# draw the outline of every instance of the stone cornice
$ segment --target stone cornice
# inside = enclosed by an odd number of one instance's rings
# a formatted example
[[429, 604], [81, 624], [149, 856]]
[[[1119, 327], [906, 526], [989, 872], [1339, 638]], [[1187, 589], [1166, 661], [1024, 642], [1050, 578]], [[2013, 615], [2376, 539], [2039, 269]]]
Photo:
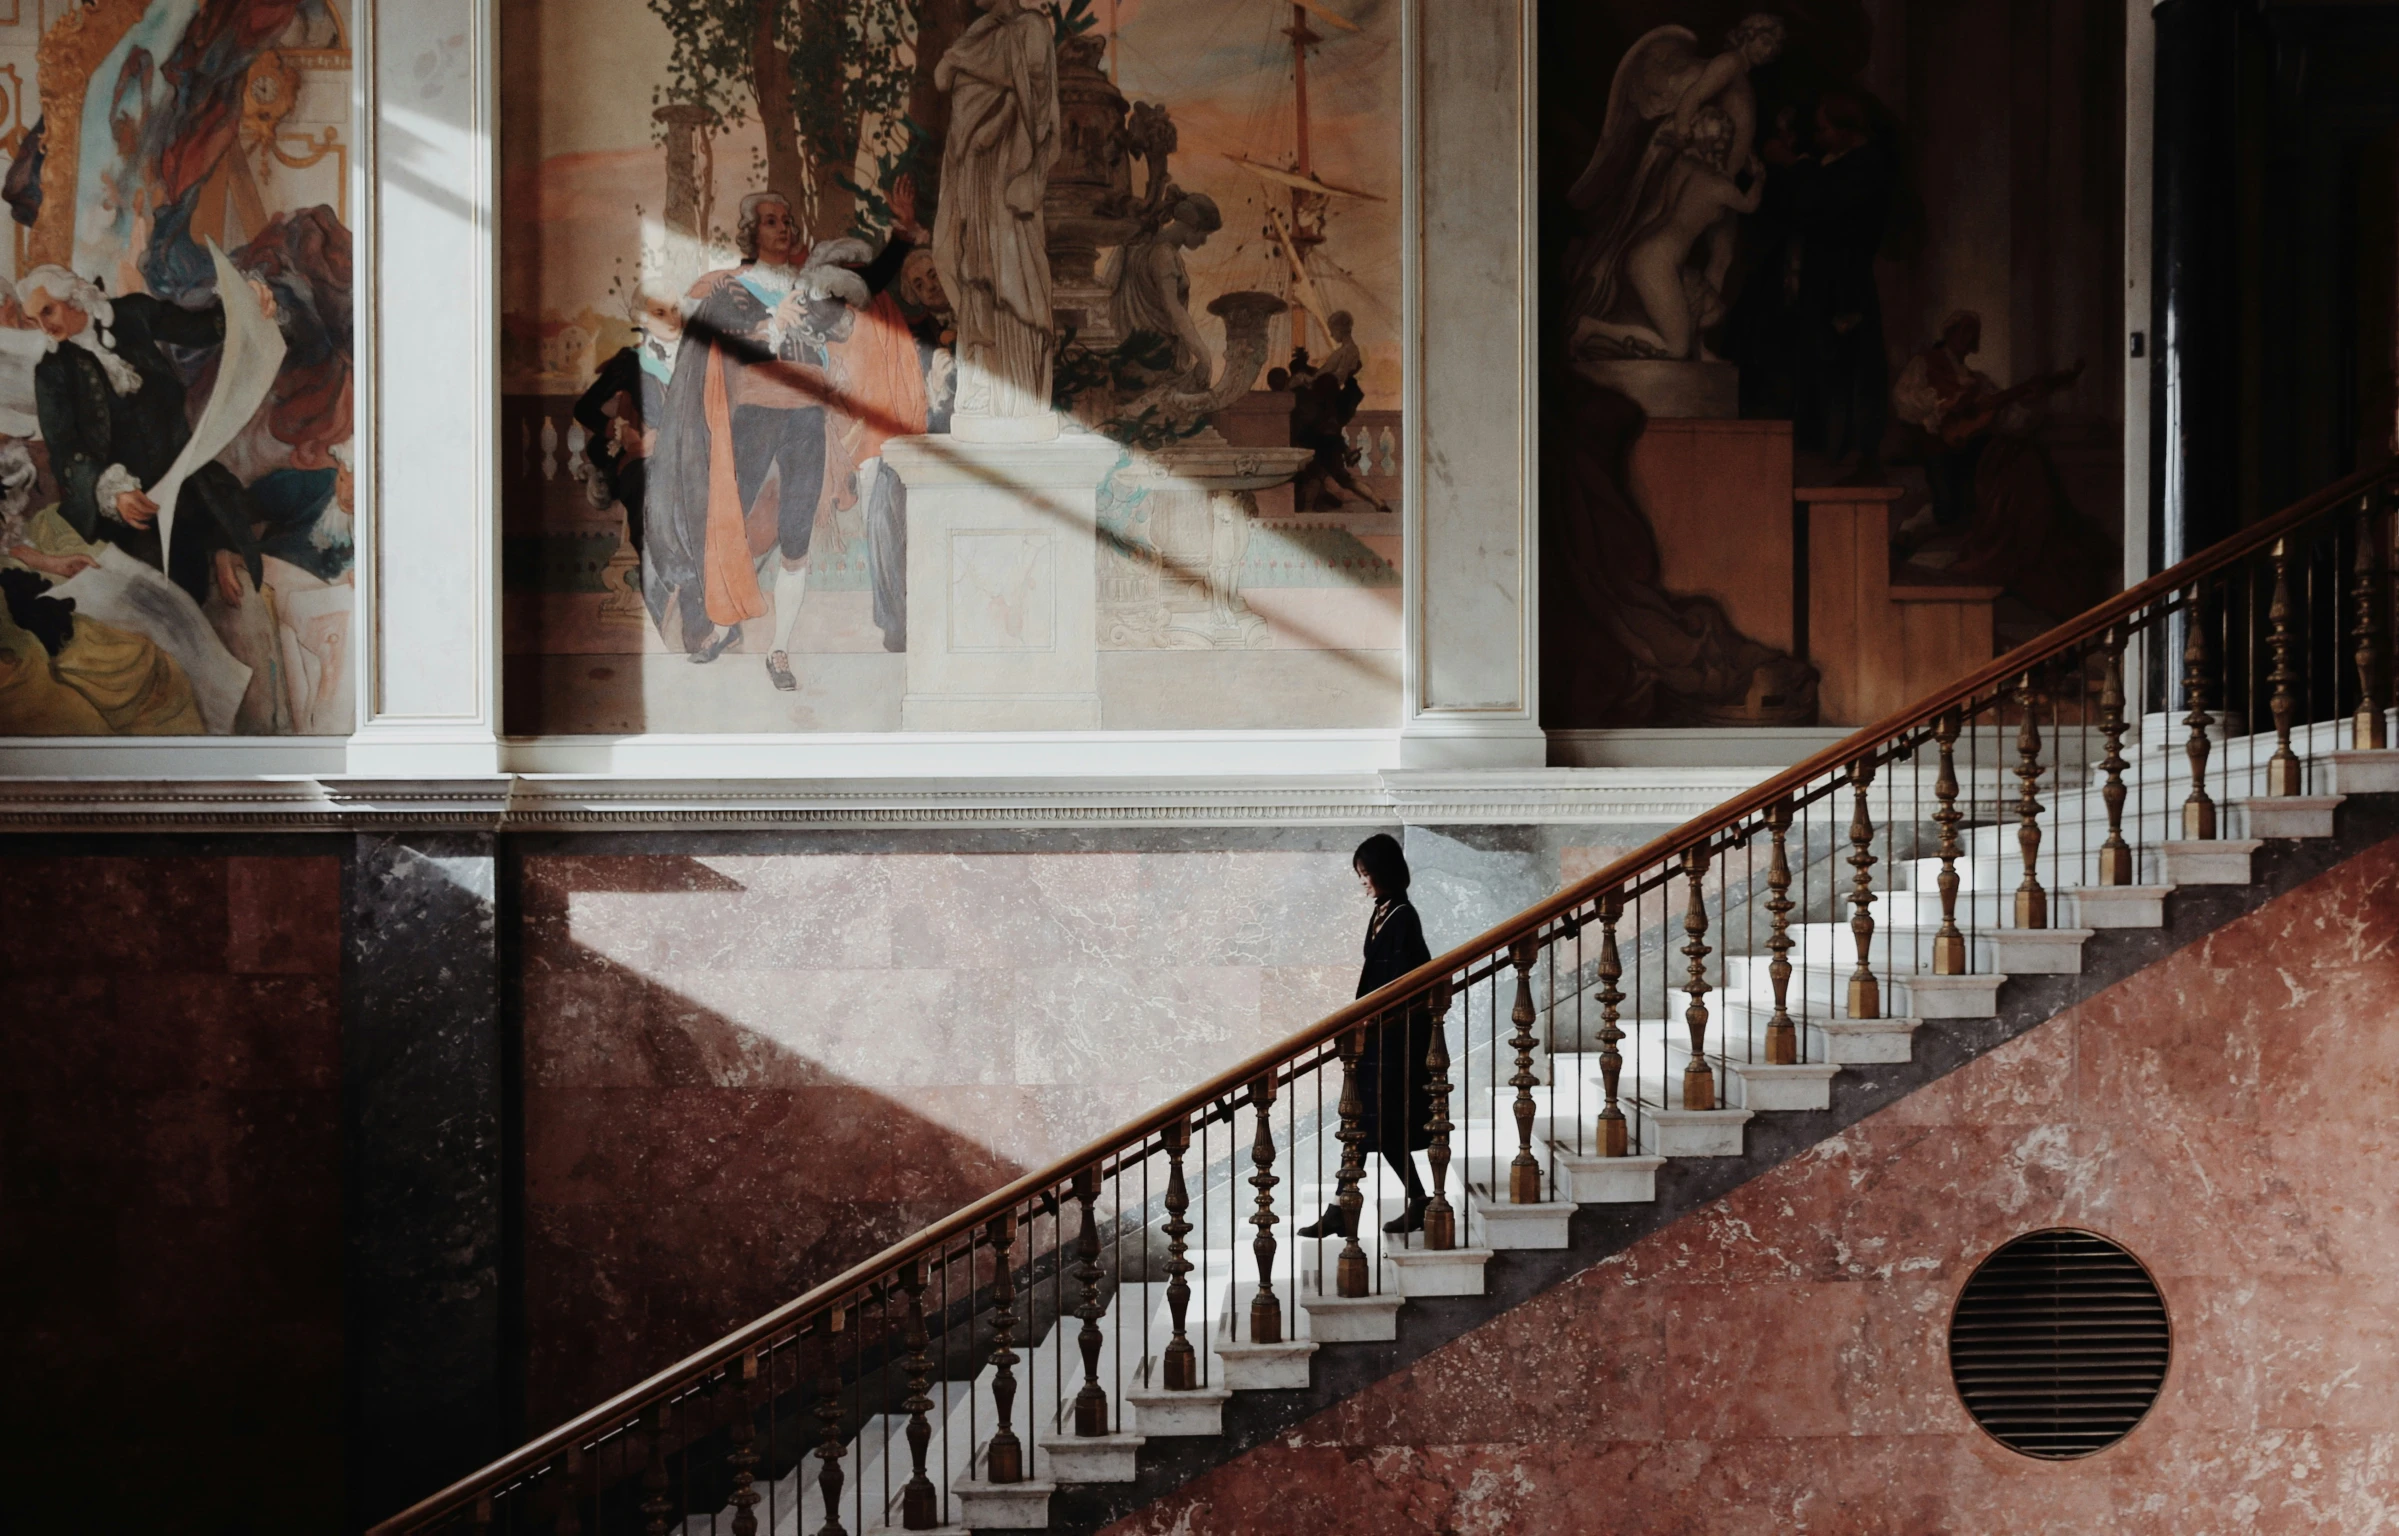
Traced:
[[687, 830], [1356, 826], [1383, 824], [1673, 824], [1701, 813], [1771, 772], [1753, 767], [1421, 772], [1290, 778], [838, 781], [646, 780], [531, 775], [430, 781], [288, 778], [236, 781], [101, 779], [0, 781], [0, 833], [115, 832], [292, 832], [423, 829], [541, 832]]

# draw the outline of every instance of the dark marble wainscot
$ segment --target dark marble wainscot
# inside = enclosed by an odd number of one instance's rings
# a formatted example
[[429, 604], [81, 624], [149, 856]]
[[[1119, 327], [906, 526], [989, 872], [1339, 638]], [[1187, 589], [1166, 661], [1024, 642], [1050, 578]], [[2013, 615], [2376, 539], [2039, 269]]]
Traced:
[[507, 1163], [502, 1124], [511, 1048], [503, 1034], [497, 839], [481, 832], [357, 835], [344, 890], [346, 950], [342, 1044], [349, 1363], [350, 1504], [353, 1521], [380, 1520], [504, 1451], [518, 1428], [508, 1408], [513, 1373], [504, 1363], [510, 1329], [504, 1284]]
[[0, 839], [0, 1318], [0, 1529], [334, 1531], [343, 1507], [339, 896], [344, 838], [38, 834]]

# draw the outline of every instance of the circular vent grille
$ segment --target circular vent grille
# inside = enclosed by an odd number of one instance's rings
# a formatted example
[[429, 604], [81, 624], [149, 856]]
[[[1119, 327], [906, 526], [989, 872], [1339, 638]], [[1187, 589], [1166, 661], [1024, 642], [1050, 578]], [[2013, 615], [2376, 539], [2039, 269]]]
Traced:
[[2151, 1276], [2129, 1252], [2102, 1238], [2079, 1231], [2057, 1230], [2028, 1234], [2003, 1246], [1978, 1268], [1959, 1297], [1950, 1327], [1950, 1363], [1957, 1390], [1975, 1421], [2003, 1444], [2030, 1457], [2066, 1459], [2092, 1454], [2124, 1438], [2149, 1410], [2162, 1388], [2170, 1355], [2170, 1332], [2163, 1299]]

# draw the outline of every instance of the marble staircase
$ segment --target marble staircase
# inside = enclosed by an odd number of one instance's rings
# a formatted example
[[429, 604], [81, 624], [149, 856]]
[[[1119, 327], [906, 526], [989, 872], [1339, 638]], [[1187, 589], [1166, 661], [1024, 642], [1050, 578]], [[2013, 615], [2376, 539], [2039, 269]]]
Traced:
[[[1289, 1107], [1270, 1278], [1281, 1304], [1282, 1338], [1254, 1340], [1248, 1323], [1259, 1286], [1245, 1145], [1219, 1145], [1194, 1193], [1190, 1338], [1200, 1353], [1199, 1390], [1165, 1391], [1160, 1360], [1173, 1332], [1165, 1284], [1148, 1270], [1109, 1289], [1097, 1377], [1113, 1408], [1111, 1435], [1076, 1437], [1070, 1401], [1083, 1383], [1079, 1319], [1063, 1311], [1019, 1361], [1015, 1426], [1026, 1442], [1028, 1480], [1002, 1486], [981, 1479], [995, 1371], [934, 1383], [932, 1475], [949, 1531], [1092, 1530], [1763, 1171], [2253, 906], [2366, 841], [2399, 833], [2399, 751], [2346, 752], [2331, 726], [2303, 732], [2308, 794], [2249, 794], [2272, 738], [2222, 740], [2209, 770], [2219, 836], [2185, 840], [2180, 801], [2188, 786], [2158, 772], [2123, 819], [2136, 884], [2099, 884], [2107, 808], [2096, 787], [2078, 779], [2043, 795], [2045, 928], [2017, 927], [2014, 891], [2024, 872], [2014, 822], [1982, 808], [1962, 837], [1956, 919], [1968, 935], [1969, 974], [1931, 975], [1931, 941], [1942, 920], [1938, 857], [1893, 856], [1876, 905], [1871, 961], [1881, 987], [1882, 1017], [1848, 1018], [1844, 1001], [1857, 958], [1854, 930], [1829, 902], [1793, 921], [1787, 1008], [1798, 1026], [1798, 1063], [1767, 1065], [1766, 1032], [1776, 1001], [1765, 954], [1719, 955], [1706, 1050], [1719, 1108], [1679, 1109], [1691, 1049], [1678, 993], [1623, 1012], [1619, 1101], [1632, 1126], [1629, 1155], [1600, 1156], [1594, 1124], [1605, 1099], [1597, 981], [1581, 971], [1555, 978], [1535, 1029], [1532, 1155], [1542, 1174], [1540, 1201], [1512, 1203], [1506, 1189], [1518, 1142], [1503, 1032], [1476, 1045], [1459, 1037], [1449, 1193], [1459, 1212], [1458, 1246], [1441, 1252], [1379, 1228], [1402, 1204], [1388, 1171], [1369, 1168], [1360, 1241], [1372, 1280], [1365, 1297], [1330, 1295], [1340, 1242], [1292, 1238], [1334, 1195], [1339, 1152], [1330, 1118]], [[872, 1416], [844, 1448], [847, 1530], [899, 1529], [907, 1415]], [[805, 1459], [761, 1489], [760, 1528], [791, 1536], [823, 1528], [818, 1462]], [[727, 1528], [722, 1509], [687, 1518], [690, 1535]]]

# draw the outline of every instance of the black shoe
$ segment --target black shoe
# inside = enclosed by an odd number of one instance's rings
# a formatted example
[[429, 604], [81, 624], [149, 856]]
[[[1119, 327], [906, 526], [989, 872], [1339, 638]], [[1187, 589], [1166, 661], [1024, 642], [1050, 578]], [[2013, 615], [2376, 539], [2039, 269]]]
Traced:
[[739, 625], [728, 626], [722, 634], [715, 636], [699, 649], [688, 653], [688, 660], [695, 664], [704, 664], [712, 662], [725, 652], [740, 635]]
[[1403, 1235], [1416, 1233], [1423, 1230], [1430, 1198], [1419, 1197], [1407, 1200], [1401, 1215], [1383, 1225], [1382, 1229], [1386, 1234]]
[[1309, 1239], [1322, 1239], [1348, 1236], [1348, 1229], [1345, 1214], [1339, 1205], [1328, 1205], [1316, 1222], [1297, 1228], [1293, 1235], [1298, 1238]]

